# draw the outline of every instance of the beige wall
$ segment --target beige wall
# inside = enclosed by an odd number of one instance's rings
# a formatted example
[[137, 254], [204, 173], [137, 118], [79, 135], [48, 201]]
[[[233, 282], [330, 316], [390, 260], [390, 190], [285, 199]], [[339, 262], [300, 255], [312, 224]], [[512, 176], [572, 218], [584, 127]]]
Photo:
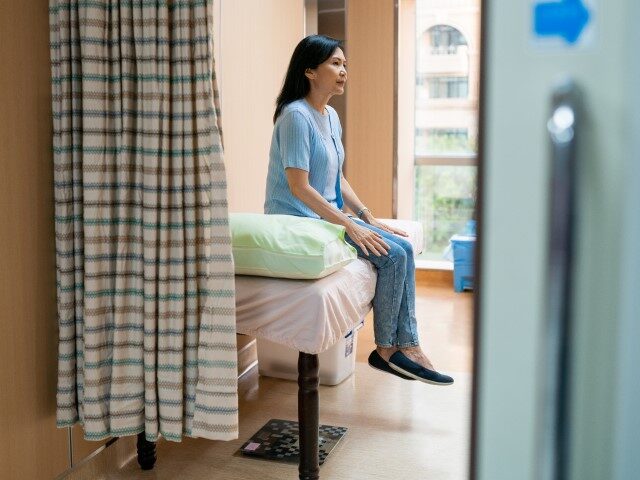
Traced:
[[[305, 34], [304, 0], [219, 0], [216, 9], [216, 24], [222, 25], [216, 36], [216, 65], [222, 104], [222, 123], [224, 135], [230, 212], [262, 212], [269, 150], [273, 125], [271, 120], [276, 98], [280, 90], [292, 51]], [[346, 53], [349, 64], [349, 80], [345, 97], [347, 114], [341, 117], [346, 135], [346, 175], [363, 201], [380, 217], [392, 217], [393, 200], [394, 152], [394, 9], [393, 0], [349, 0], [347, 4]]]
[[345, 168], [347, 178], [362, 201], [380, 218], [393, 216], [394, 142], [394, 41], [395, 29], [394, 0], [349, 0], [347, 4], [346, 45], [349, 68], [349, 78], [347, 88], [347, 123], [346, 161]]
[[215, 60], [221, 98], [222, 118], [229, 197], [229, 208], [231, 212], [262, 212], [271, 138], [273, 126], [272, 118], [275, 107], [275, 101], [282, 85], [291, 54], [296, 45], [305, 36], [304, 0], [220, 0], [216, 11], [221, 23], [221, 29], [218, 33], [219, 57]]
[[55, 428], [55, 412], [57, 340], [52, 169], [52, 135], [49, 52], [48, 0], [24, 0], [19, 2], [2, 2], [0, 9], [0, 163], [0, 356], [0, 430], [2, 437], [0, 452], [0, 479], [50, 479], [69, 467], [68, 430]]

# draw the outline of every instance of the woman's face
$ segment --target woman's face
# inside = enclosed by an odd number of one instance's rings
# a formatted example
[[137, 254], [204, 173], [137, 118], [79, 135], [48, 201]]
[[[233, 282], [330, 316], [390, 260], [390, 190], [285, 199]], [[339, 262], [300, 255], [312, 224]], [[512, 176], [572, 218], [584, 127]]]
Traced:
[[320, 93], [327, 95], [340, 95], [344, 93], [344, 88], [347, 78], [346, 65], [346, 60], [343, 51], [338, 47], [329, 58], [315, 69], [307, 69], [305, 74], [309, 80], [310, 84], [312, 90], [316, 90]]

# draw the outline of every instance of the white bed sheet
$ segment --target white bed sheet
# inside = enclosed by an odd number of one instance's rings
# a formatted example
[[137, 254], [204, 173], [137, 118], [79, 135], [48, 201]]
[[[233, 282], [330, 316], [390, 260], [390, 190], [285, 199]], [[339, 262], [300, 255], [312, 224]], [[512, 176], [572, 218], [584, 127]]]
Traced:
[[338, 271], [326, 277], [316, 280], [296, 280], [236, 275], [236, 310], [237, 332], [266, 339], [306, 353], [315, 354], [325, 351], [345, 335], [364, 318], [371, 308], [371, 302], [374, 295], [377, 276], [375, 267], [367, 260], [357, 259]]
[[422, 224], [418, 222], [409, 220], [387, 219], [378, 219], [382, 222], [405, 231], [409, 236], [407, 239], [412, 245], [415, 257], [422, 252], [424, 237]]

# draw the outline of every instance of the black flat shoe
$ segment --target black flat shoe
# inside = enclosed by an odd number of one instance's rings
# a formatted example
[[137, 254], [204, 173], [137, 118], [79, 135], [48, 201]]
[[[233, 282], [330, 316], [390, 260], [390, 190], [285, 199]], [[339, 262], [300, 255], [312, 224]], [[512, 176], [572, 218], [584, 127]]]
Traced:
[[390, 373], [406, 380], [415, 380], [391, 368], [387, 362], [382, 358], [376, 350], [371, 352], [368, 358], [368, 363], [372, 368], [389, 373]]
[[425, 368], [411, 360], [401, 352], [397, 350], [389, 359], [388, 366], [396, 371], [413, 379], [421, 381], [425, 383], [444, 386], [453, 384], [454, 382], [453, 378], [435, 371]]

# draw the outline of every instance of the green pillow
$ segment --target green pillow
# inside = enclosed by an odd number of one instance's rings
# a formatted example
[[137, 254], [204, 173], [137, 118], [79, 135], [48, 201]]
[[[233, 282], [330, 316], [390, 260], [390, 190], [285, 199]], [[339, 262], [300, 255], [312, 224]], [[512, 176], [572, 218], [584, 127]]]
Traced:
[[230, 222], [235, 270], [236, 274], [298, 279], [316, 279], [329, 275], [357, 258], [356, 249], [344, 241], [345, 228], [322, 220], [298, 216], [236, 213], [230, 215]]

